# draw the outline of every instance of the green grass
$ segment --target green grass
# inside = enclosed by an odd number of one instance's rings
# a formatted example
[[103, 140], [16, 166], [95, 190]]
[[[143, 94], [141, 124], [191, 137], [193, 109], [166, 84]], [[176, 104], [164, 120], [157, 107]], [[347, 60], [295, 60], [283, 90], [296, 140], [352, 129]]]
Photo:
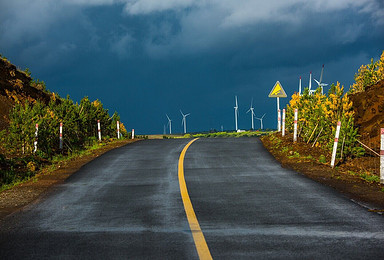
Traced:
[[352, 171], [348, 171], [348, 174], [355, 176], [357, 176], [364, 180], [368, 182], [375, 182], [380, 183], [380, 177], [374, 174], [367, 172], [363, 172], [359, 173]]
[[247, 131], [243, 132], [224, 132], [206, 133], [190, 134], [186, 134], [182, 137], [187, 138], [218, 138], [233, 137], [237, 138], [242, 137], [256, 137], [268, 134], [269, 133], [271, 133], [268, 131]]
[[323, 164], [327, 163], [326, 157], [324, 155], [320, 155], [320, 156], [318, 160], [319, 163], [325, 163]]

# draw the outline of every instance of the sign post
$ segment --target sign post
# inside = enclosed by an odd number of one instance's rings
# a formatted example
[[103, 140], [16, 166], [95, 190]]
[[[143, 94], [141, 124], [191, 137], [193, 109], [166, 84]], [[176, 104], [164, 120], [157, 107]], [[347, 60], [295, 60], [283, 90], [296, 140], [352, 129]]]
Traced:
[[286, 113], [285, 109], [283, 109], [282, 122], [282, 135], [284, 138], [285, 134], [285, 121]]
[[285, 98], [287, 97], [287, 95], [279, 81], [277, 81], [268, 96], [269, 97], [273, 98], [277, 98], [277, 102], [278, 120], [278, 130], [280, 133], [281, 129], [281, 116], [279, 100], [280, 97]]

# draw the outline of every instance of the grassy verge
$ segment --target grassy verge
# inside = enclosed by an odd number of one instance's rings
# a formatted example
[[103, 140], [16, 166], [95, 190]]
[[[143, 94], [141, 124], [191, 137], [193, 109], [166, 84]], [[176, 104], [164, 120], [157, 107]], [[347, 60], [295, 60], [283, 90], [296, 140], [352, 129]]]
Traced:
[[270, 131], [245, 131], [243, 132], [221, 132], [207, 133], [187, 134], [182, 137], [185, 138], [209, 138], [232, 137], [236, 138], [243, 137], [258, 137], [270, 133]]

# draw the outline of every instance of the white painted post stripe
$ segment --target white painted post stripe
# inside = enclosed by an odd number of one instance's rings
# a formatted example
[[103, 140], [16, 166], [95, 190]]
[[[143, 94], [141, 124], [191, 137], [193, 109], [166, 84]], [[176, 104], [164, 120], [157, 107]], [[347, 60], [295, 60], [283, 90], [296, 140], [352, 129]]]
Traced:
[[101, 133], [100, 120], [96, 121], [98, 122], [98, 136], [100, 142], [101, 140]]
[[35, 127], [36, 128], [35, 133], [34, 149], [34, 153], [38, 152], [37, 151], [38, 139], [38, 126], [40, 125], [36, 124]]
[[335, 135], [335, 139], [333, 149], [331, 163], [331, 167], [334, 168], [336, 156], [338, 141], [339, 136], [340, 132], [341, 123], [342, 122], [338, 121]]
[[63, 149], [63, 143], [62, 130], [63, 124], [61, 121], [60, 126], [60, 141], [59, 146], [60, 150]]
[[117, 121], [117, 138], [120, 139], [120, 132], [119, 121]]
[[133, 128], [132, 130], [132, 138], [133, 140], [135, 136], [135, 132]]
[[282, 120], [282, 135], [284, 138], [285, 134], [285, 111], [286, 113], [285, 109], [283, 109]]
[[383, 184], [384, 184], [384, 128], [381, 128], [381, 141], [380, 158], [380, 183]]
[[298, 113], [298, 109], [295, 109], [294, 116], [294, 132], [293, 141], [296, 142], [297, 140], [297, 127]]

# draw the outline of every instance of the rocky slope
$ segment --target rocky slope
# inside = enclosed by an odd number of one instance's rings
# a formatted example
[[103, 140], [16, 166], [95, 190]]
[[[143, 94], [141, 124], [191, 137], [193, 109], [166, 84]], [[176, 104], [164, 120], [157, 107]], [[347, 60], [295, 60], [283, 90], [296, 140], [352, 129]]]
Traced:
[[8, 118], [10, 109], [13, 107], [15, 103], [20, 102], [39, 100], [45, 103], [48, 103], [52, 95], [43, 90], [42, 84], [32, 82], [32, 78], [24, 72], [17, 69], [17, 67], [5, 59], [0, 57], [0, 130], [4, 129], [8, 126], [9, 120]]
[[384, 128], [384, 80], [381, 80], [376, 84], [366, 88], [364, 92], [357, 93], [349, 96], [353, 104], [355, 115], [355, 123], [359, 128], [359, 134], [365, 139], [369, 139], [373, 147], [377, 152], [380, 148], [380, 128]]

